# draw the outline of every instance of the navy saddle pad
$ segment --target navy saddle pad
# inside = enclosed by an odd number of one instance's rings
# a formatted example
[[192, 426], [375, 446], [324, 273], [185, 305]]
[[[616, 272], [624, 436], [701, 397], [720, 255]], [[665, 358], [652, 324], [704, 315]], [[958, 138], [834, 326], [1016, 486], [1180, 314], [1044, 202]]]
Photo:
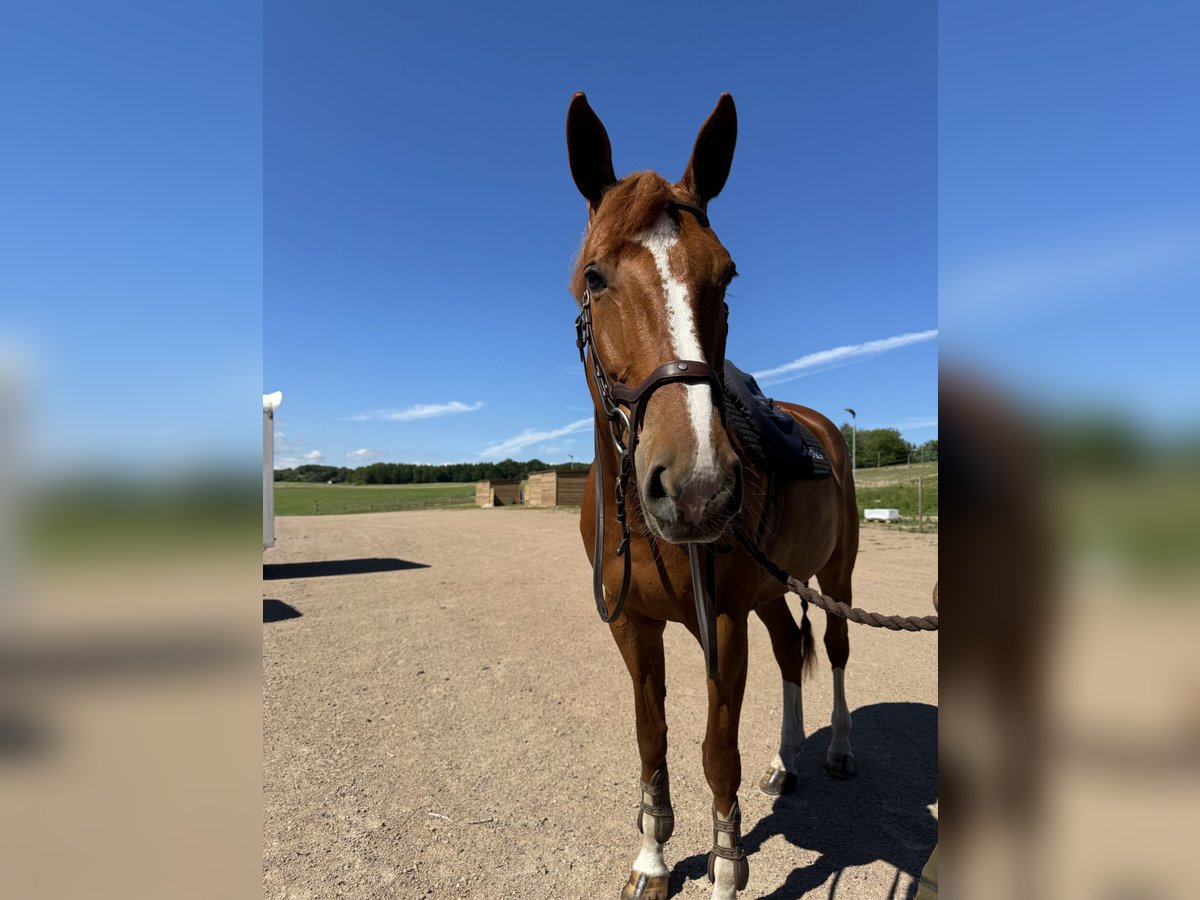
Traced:
[[785, 411], [775, 406], [773, 401], [764, 396], [753, 377], [726, 360], [722, 373], [727, 425], [736, 435], [751, 461], [789, 478], [822, 479], [831, 476], [831, 466], [824, 448], [812, 433]]

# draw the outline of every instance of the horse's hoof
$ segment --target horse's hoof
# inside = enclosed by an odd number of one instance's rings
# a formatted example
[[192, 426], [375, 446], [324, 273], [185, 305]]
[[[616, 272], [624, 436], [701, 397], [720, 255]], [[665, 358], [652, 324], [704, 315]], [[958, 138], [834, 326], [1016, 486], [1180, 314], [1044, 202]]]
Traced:
[[669, 875], [651, 876], [632, 870], [628, 881], [621, 893], [621, 900], [667, 900], [668, 895]]
[[779, 796], [790, 794], [795, 791], [797, 784], [797, 778], [794, 774], [780, 768], [771, 767], [759, 782], [759, 787], [762, 792], [770, 796]]
[[826, 774], [834, 779], [845, 780], [852, 778], [856, 775], [856, 765], [854, 756], [850, 753], [838, 755], [830, 753], [826, 758], [824, 766]]

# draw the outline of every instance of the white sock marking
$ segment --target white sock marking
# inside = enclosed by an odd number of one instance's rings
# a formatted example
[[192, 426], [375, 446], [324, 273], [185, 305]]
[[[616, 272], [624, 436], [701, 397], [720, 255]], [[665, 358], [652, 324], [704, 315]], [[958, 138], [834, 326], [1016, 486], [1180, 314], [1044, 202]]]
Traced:
[[795, 757], [803, 748], [805, 740], [802, 693], [800, 685], [783, 680], [783, 707], [780, 744], [773, 766], [795, 774]]
[[[736, 863], [718, 856], [714, 862], [714, 885], [711, 900], [736, 900], [737, 893], [736, 876]], [[717, 834], [717, 842], [721, 847], [733, 848], [733, 835], [720, 830]], [[730, 821], [722, 817], [722, 821]]]
[[849, 737], [851, 729], [851, 717], [845, 695], [844, 678], [844, 668], [838, 667], [832, 669], [833, 679], [833, 708], [831, 718], [831, 724], [832, 736], [829, 751], [831, 755], [844, 755], [851, 752]]
[[[648, 813], [643, 813], [642, 823], [643, 835], [642, 848], [632, 867], [634, 871], [650, 876], [665, 876], [669, 874], [663, 855], [663, 845], [654, 840], [656, 817]], [[654, 798], [643, 791], [642, 801], [648, 804], [652, 804], [656, 802]]]
[[[689, 299], [688, 287], [672, 273], [669, 258], [670, 251], [678, 241], [678, 231], [674, 222], [665, 213], [655, 227], [639, 236], [638, 241], [651, 252], [660, 275], [666, 300], [668, 328], [675, 358], [705, 361]], [[695, 436], [696, 450], [694, 468], [696, 472], [717, 475], [716, 453], [712, 438], [711, 423], [714, 410], [711, 388], [706, 384], [686, 384], [688, 412]]]

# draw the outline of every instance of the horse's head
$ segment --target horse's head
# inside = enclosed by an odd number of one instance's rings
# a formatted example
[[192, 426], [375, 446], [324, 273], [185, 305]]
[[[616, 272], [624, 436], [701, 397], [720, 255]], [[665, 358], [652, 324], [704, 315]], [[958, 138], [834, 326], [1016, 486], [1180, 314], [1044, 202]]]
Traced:
[[[732, 98], [725, 93], [701, 129], [682, 179], [673, 185], [654, 172], [637, 172], [618, 181], [614, 174], [609, 140], [605, 128], [581, 93], [575, 96], [568, 111], [567, 134], [571, 174], [589, 206], [588, 227], [570, 287], [581, 304], [587, 296], [594, 348], [610, 385], [636, 388], [668, 361], [698, 361], [719, 373], [724, 360], [727, 325], [724, 291], [736, 273], [732, 259], [707, 223], [706, 204], [722, 190], [730, 169], [736, 138], [736, 112]], [[710, 380], [651, 382], [626, 439], [633, 447], [639, 500], [649, 529], [670, 542], [713, 541], [720, 535], [740, 505], [741, 465], [723, 429], [718, 396]], [[589, 386], [600, 409], [600, 389], [590, 369]]]

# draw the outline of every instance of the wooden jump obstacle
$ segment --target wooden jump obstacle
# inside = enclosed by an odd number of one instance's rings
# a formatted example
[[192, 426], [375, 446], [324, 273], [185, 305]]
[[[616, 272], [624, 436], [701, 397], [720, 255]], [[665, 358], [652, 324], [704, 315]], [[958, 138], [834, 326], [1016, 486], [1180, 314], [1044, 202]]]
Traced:
[[525, 505], [532, 507], [553, 507], [558, 506], [577, 507], [581, 505], [585, 483], [587, 478], [587, 471], [551, 471], [534, 472], [529, 475], [525, 496]]
[[520, 480], [484, 480], [476, 483], [475, 504], [480, 507], [514, 505], [520, 503]]

